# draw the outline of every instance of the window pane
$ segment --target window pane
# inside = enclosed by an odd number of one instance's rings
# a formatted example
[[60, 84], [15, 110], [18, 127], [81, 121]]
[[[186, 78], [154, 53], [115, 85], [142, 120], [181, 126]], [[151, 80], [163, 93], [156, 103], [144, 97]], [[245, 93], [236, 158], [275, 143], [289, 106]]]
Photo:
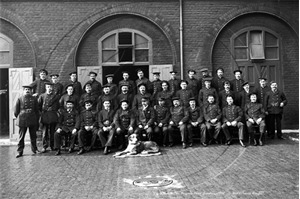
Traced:
[[9, 59], [9, 52], [0, 52], [0, 64], [10, 64]]
[[135, 47], [136, 49], [141, 48], [148, 48], [148, 40], [140, 35], [136, 34], [135, 35]]
[[246, 33], [244, 33], [242, 34], [236, 38], [234, 42], [234, 46], [247, 46]]
[[132, 33], [130, 32], [123, 32], [119, 33], [119, 44], [122, 45], [127, 44], [128, 46], [128, 44], [132, 45]]
[[253, 59], [265, 59], [264, 50], [263, 45], [261, 44], [250, 44], [250, 58]]
[[135, 61], [138, 62], [147, 62], [149, 61], [148, 57], [149, 59], [149, 55], [148, 50], [136, 50], [135, 53]]
[[132, 47], [127, 47], [125, 48], [119, 48], [119, 62], [130, 62], [134, 61], [132, 59]]
[[111, 62], [116, 62], [116, 53], [115, 49], [114, 51], [107, 51], [103, 50], [102, 53], [102, 63]]
[[267, 32], [265, 32], [265, 45], [268, 46], [278, 46], [278, 39], [273, 35]]
[[253, 44], [262, 44], [262, 32], [260, 31], [251, 31], [250, 34], [250, 43]]
[[278, 48], [276, 47], [272, 47], [274, 48], [270, 47], [266, 47], [265, 49], [266, 53], [266, 59], [278, 59]]
[[235, 51], [235, 59], [248, 59], [247, 52], [247, 48], [236, 48]]
[[115, 39], [115, 35], [115, 34], [108, 37], [104, 40], [102, 42], [102, 48], [105, 49], [112, 49], [116, 48]]

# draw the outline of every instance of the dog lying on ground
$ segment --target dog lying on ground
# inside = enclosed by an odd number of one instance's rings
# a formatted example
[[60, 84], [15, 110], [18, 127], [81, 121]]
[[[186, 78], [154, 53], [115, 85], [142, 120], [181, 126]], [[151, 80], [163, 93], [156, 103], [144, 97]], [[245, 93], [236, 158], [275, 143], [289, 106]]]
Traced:
[[150, 141], [141, 141], [139, 140], [139, 136], [136, 134], [132, 134], [128, 136], [128, 145], [126, 149], [125, 150], [120, 152], [116, 152], [116, 154], [112, 156], [114, 157], [123, 156], [125, 155], [128, 156], [141, 154], [141, 156], [150, 156], [150, 154], [153, 155], [158, 155], [162, 154], [158, 151], [160, 150], [159, 147], [156, 142]]

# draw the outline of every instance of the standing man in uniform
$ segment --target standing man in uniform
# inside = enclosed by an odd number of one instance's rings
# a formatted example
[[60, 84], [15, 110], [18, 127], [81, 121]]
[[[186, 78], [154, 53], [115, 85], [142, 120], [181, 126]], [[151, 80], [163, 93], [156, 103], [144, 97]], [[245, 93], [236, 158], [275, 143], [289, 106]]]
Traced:
[[209, 74], [208, 68], [204, 67], [206, 68], [202, 68], [200, 71], [202, 75], [203, 76], [199, 79], [200, 85], [200, 90], [205, 87], [205, 80], [203, 80], [210, 77]]
[[219, 68], [216, 70], [217, 76], [218, 77], [213, 77], [212, 82], [212, 87], [216, 89], [217, 91], [218, 92], [219, 92], [224, 89], [224, 85], [223, 87], [225, 81], [229, 81], [223, 76], [224, 74], [224, 70], [223, 68]]
[[110, 86], [107, 84], [103, 86], [103, 90], [102, 95], [100, 95], [97, 101], [97, 109], [96, 107], [97, 112], [100, 112], [103, 108], [103, 102], [107, 100], [110, 101], [110, 108], [113, 110], [117, 109], [116, 97], [112, 94], [110, 92]]
[[43, 139], [43, 148], [41, 152], [45, 153], [48, 146], [49, 139], [50, 137], [50, 149], [54, 151], [54, 136], [55, 130], [58, 120], [59, 99], [53, 92], [53, 83], [47, 82], [46, 83], [46, 92], [40, 95], [39, 100], [38, 98], [39, 109], [41, 113], [42, 111], [41, 118], [41, 122], [43, 126], [42, 130], [43, 136], [42, 141]]
[[17, 119], [16, 124], [19, 128], [19, 137], [17, 153], [16, 158], [18, 158], [22, 156], [23, 155], [23, 151], [25, 146], [24, 141], [27, 129], [28, 127], [29, 129], [31, 144], [31, 149], [34, 154], [38, 152], [39, 152], [37, 148], [36, 137], [37, 139], [36, 131], [38, 127], [39, 114], [38, 105], [37, 99], [31, 95], [31, 86], [24, 85], [23, 88], [23, 94], [17, 101], [14, 110], [14, 114]]
[[142, 105], [142, 98], [145, 97], [150, 99], [151, 98], [151, 94], [147, 92], [146, 87], [147, 86], [143, 83], [140, 83], [138, 86], [138, 92], [134, 97], [132, 104], [132, 109], [136, 110], [137, 111], [139, 107], [143, 106]]
[[233, 102], [234, 104], [236, 103], [235, 100], [235, 92], [231, 90], [231, 85], [229, 81], [225, 81], [224, 84], [224, 90], [220, 91], [219, 94], [219, 105], [222, 111], [223, 109], [223, 108], [227, 106], [228, 102], [227, 101], [227, 96], [229, 96], [229, 95], [233, 98]]
[[162, 87], [160, 77], [160, 72], [153, 72], [154, 81], [153, 79], [152, 83], [153, 89], [153, 93], [151, 99], [149, 100], [151, 100], [153, 105], [156, 105], [157, 103], [157, 96], [160, 91], [162, 91]]
[[[193, 92], [191, 90], [187, 89], [188, 83], [186, 80], [181, 80], [180, 86], [181, 88], [181, 90], [178, 90], [175, 96], [179, 98], [181, 102], [180, 105], [186, 108], [189, 107], [189, 99], [193, 97], [194, 97]], [[173, 100], [173, 104], [174, 106], [174, 102]]]
[[36, 80], [29, 85], [34, 90], [34, 94], [32, 96], [36, 97], [37, 99], [43, 92], [44, 94], [46, 90], [45, 87], [45, 83], [50, 81], [46, 79], [48, 74], [47, 70], [43, 69], [42, 68], [39, 72], [39, 74], [40, 78]]
[[[149, 92], [151, 95], [153, 91], [153, 87], [150, 81], [145, 77], [144, 76], [144, 72], [140, 69], [138, 69], [137, 72], [138, 79], [134, 82], [137, 84], [135, 84], [137, 88], [138, 88], [140, 84], [144, 84], [146, 86], [147, 92]], [[137, 89], [137, 93], [139, 92]]]
[[243, 89], [243, 87], [242, 86], [245, 81], [242, 78], [242, 71], [238, 69], [239, 70], [234, 70], [234, 72], [233, 72], [235, 77], [236, 78], [230, 81], [232, 90], [236, 93], [238, 93], [242, 91]]
[[67, 101], [71, 101], [75, 104], [74, 105], [73, 109], [78, 110], [79, 106], [79, 95], [78, 97], [75, 93], [74, 95], [74, 89], [72, 84], [70, 84], [66, 86], [66, 89], [67, 93], [62, 96], [59, 101], [60, 105], [61, 110], [62, 109], [67, 108], [66, 103]]
[[181, 80], [180, 79], [176, 77], [177, 71], [170, 71], [171, 76], [169, 81], [168, 82], [170, 86], [169, 90], [171, 91], [172, 95], [172, 97], [175, 96], [176, 93], [179, 89], [180, 91], [180, 84]]
[[50, 75], [51, 79], [51, 80], [53, 84], [53, 92], [60, 100], [61, 95], [62, 97], [63, 91], [63, 86], [59, 81], [58, 83], [58, 79], [59, 75], [57, 74], [52, 74]]
[[243, 87], [243, 91], [239, 92], [237, 99], [238, 105], [239, 106], [240, 106], [243, 111], [244, 109], [246, 104], [250, 102], [250, 96], [251, 92], [249, 83], [248, 82], [244, 82], [242, 85]]
[[276, 121], [277, 138], [280, 139], [284, 139], [282, 136], [282, 132], [281, 123], [283, 111], [283, 107], [287, 105], [287, 99], [285, 95], [282, 91], [278, 90], [276, 82], [272, 82], [270, 83], [271, 91], [268, 91], [265, 98], [264, 105], [266, 112], [269, 118], [270, 130], [270, 134], [271, 138], [274, 138], [275, 134], [275, 123]]
[[218, 98], [218, 91], [217, 93], [216, 89], [211, 87], [211, 82], [212, 78], [210, 77], [204, 79], [205, 87], [204, 87], [199, 91], [198, 100], [199, 107], [201, 107], [201, 108], [208, 104], [207, 97], [208, 99], [208, 95], [213, 95], [215, 99], [216, 103], [219, 103]]
[[66, 108], [60, 109], [60, 115], [58, 123], [56, 127], [56, 131], [54, 134], [54, 138], [55, 142], [54, 143], [54, 148], [58, 151], [56, 151], [55, 155], [60, 155], [61, 153], [61, 137], [64, 136], [70, 136], [70, 142], [69, 153], [72, 153], [74, 150], [75, 141], [78, 135], [78, 132], [80, 128], [80, 120], [78, 112], [75, 110], [74, 105], [74, 101], [70, 100], [69, 100], [67, 101], [66, 102]]
[[193, 95], [195, 98], [196, 99], [198, 98], [198, 94], [201, 88], [201, 85], [198, 79], [195, 78], [196, 72], [195, 70], [188, 70], [188, 77], [186, 81], [187, 81], [187, 89], [192, 91]]
[[119, 145], [118, 150], [122, 150], [125, 145], [125, 134], [129, 135], [133, 133], [135, 125], [135, 114], [133, 110], [131, 109], [129, 109], [129, 102], [126, 100], [124, 100], [120, 102], [121, 104], [121, 108], [118, 110], [117, 111], [114, 117], [114, 122], [116, 130], [117, 137], [118, 143]]
[[77, 72], [73, 72], [69, 73], [70, 78], [65, 85], [65, 89], [64, 90], [68, 89], [66, 87], [71, 84], [72, 85], [74, 90], [73, 93], [79, 97], [83, 94], [82, 86], [80, 82], [78, 81], [77, 80]]
[[[134, 97], [132, 93], [129, 92], [129, 84], [124, 82], [124, 83], [120, 85], [121, 93], [118, 95], [116, 101], [117, 99], [118, 110], [120, 107], [120, 102], [124, 100], [126, 100], [130, 102], [132, 102]], [[131, 107], [132, 106], [128, 107], [131, 108]]]
[[159, 92], [156, 99], [157, 102], [156, 102], [158, 105], [158, 98], [164, 98], [164, 105], [169, 108], [172, 106], [172, 97], [173, 95], [171, 90], [170, 92], [169, 85], [168, 81], [163, 80], [162, 82], [161, 80], [162, 91]]
[[118, 95], [118, 87], [117, 85], [113, 83], [114, 74], [110, 74], [106, 75], [107, 80], [107, 84], [105, 85], [108, 85], [110, 89], [110, 94], [115, 97]]
[[92, 89], [91, 90], [92, 94], [97, 96], [97, 98], [101, 95], [102, 91], [102, 87], [101, 83], [96, 80], [97, 74], [96, 72], [91, 71], [89, 74], [90, 80], [84, 85], [89, 84], [90, 84]]
[[127, 84], [128, 86], [129, 91], [128, 92], [134, 96], [136, 93], [136, 88], [135, 84], [133, 80], [129, 79], [129, 72], [125, 71], [122, 72], [123, 78], [123, 80], [122, 80], [118, 83], [119, 87], [119, 92], [121, 92], [121, 88], [123, 84], [124, 85]]

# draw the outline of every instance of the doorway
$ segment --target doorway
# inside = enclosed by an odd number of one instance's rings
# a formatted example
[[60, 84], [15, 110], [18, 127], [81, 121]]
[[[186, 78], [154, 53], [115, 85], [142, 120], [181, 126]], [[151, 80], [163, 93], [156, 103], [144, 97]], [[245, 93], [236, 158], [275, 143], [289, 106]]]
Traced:
[[4, 69], [0, 69], [0, 78], [1, 76], [0, 83], [0, 126], [0, 139], [9, 139], [9, 104], [8, 77], [8, 69], [6, 68]]

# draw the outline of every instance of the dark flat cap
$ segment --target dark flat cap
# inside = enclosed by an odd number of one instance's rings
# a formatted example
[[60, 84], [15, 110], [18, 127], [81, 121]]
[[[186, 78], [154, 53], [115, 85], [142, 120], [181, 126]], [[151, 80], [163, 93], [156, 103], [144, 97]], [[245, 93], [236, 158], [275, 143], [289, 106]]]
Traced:
[[41, 69], [40, 68], [39, 73], [43, 73], [43, 72], [47, 75], [48, 75], [48, 71], [44, 69]]
[[97, 73], [96, 72], [90, 71], [88, 75], [89, 77], [91, 74], [95, 74], [96, 77], [97, 75]]

